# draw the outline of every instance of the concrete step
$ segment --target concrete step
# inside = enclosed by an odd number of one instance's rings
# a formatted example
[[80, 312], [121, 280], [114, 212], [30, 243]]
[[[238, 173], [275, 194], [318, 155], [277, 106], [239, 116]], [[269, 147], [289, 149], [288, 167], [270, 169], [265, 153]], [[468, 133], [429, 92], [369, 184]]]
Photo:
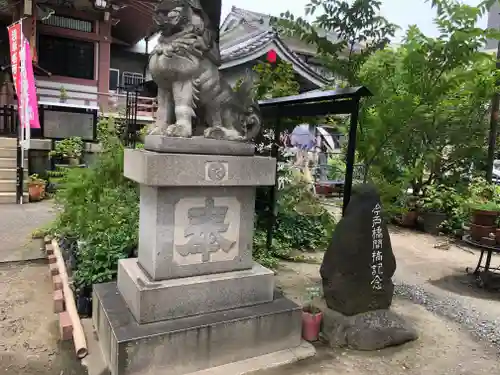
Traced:
[[16, 180], [0, 180], [0, 192], [11, 192], [15, 193], [16, 191]]
[[[16, 193], [14, 192], [0, 192], [0, 204], [15, 204], [16, 202]], [[25, 192], [24, 195], [24, 203], [28, 203], [29, 197], [28, 193]]]
[[17, 156], [17, 149], [15, 148], [0, 148], [0, 158], [16, 158]]
[[[17, 168], [17, 161], [15, 157], [13, 158], [0, 158], [0, 169], [6, 169]], [[25, 159], [24, 166], [26, 168], [28, 164], [27, 159]]]
[[0, 137], [0, 148], [16, 149], [17, 145], [17, 141], [16, 138], [14, 138]]
[[[17, 176], [17, 170], [14, 168], [2, 168], [4, 169], [0, 169], [0, 180], [16, 180]], [[24, 173], [24, 178], [27, 179], [28, 177], [28, 172], [25, 168]]]
[[[16, 192], [16, 180], [1, 180], [0, 178], [0, 192]], [[27, 181], [25, 179], [24, 184], [24, 191], [28, 191]]]

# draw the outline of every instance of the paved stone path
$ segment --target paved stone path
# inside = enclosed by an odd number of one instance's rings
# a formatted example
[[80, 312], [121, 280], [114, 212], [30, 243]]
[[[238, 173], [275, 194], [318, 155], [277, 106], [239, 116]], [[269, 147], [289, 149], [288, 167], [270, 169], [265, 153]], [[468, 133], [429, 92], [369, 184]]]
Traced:
[[37, 203], [33, 203], [21, 205], [13, 204], [0, 205], [0, 263], [21, 261], [34, 260], [41, 258], [43, 254], [40, 251], [40, 241], [36, 240], [32, 240], [31, 235], [33, 231], [46, 225], [52, 221], [55, 217], [56, 211], [53, 207], [51, 201], [44, 201]]
[[52, 300], [52, 283], [47, 264], [31, 261], [44, 258], [44, 254], [40, 251], [40, 240], [32, 240], [31, 235], [34, 230], [45, 226], [55, 218], [56, 211], [49, 200], [38, 203], [33, 203], [22, 205], [0, 205], [0, 375], [86, 375], [87, 371], [76, 358], [72, 341], [60, 342], [59, 337], [57, 315], [53, 313]]

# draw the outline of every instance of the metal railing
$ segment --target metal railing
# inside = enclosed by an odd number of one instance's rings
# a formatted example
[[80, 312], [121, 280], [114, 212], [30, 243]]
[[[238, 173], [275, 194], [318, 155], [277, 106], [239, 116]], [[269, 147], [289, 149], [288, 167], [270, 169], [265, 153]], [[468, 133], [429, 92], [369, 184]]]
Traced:
[[[82, 106], [98, 105], [101, 112], [107, 114], [124, 115], [127, 105], [127, 93], [111, 93], [93, 92], [74, 90], [68, 90], [62, 98], [60, 93], [46, 93], [38, 95], [38, 99], [42, 98], [46, 101], [53, 102], [55, 106], [60, 102], [62, 106], [66, 103], [81, 103]], [[154, 97], [149, 97], [137, 96], [137, 118], [154, 119], [157, 107], [157, 99]], [[11, 106], [16, 107], [17, 103], [13, 94], [13, 90], [3, 89], [0, 92], [0, 107], [5, 106]]]
[[0, 106], [0, 136], [7, 137], [17, 137], [18, 133], [19, 119], [18, 121], [17, 109], [15, 106], [7, 104]]

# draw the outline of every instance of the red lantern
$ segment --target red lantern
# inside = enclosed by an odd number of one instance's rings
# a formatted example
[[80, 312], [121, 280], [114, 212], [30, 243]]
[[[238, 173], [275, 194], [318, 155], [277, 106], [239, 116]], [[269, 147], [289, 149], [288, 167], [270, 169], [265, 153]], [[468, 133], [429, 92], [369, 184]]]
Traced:
[[277, 58], [277, 54], [275, 50], [272, 49], [267, 52], [267, 61], [272, 64], [276, 63]]

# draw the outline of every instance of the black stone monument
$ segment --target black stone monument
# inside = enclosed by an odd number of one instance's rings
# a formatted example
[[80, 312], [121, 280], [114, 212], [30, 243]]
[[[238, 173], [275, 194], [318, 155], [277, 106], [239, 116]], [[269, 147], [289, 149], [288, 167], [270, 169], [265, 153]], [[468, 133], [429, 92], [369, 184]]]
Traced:
[[387, 226], [383, 217], [380, 197], [375, 187], [369, 184], [355, 186], [344, 217], [340, 220], [333, 234], [329, 248], [325, 254], [320, 270], [326, 304], [328, 308], [324, 310], [323, 327], [322, 331], [332, 346], [347, 346], [353, 349], [366, 350], [376, 350], [387, 346], [398, 345], [418, 338], [418, 333], [405, 320], [389, 310], [392, 302], [394, 287], [392, 277], [396, 269], [396, 263]]
[[320, 270], [323, 283], [324, 296], [328, 307], [345, 315], [352, 315], [378, 309], [387, 309], [391, 305], [394, 287], [391, 279], [396, 269], [396, 264], [386, 223], [382, 216], [380, 197], [374, 185], [364, 184], [355, 187], [345, 215], [338, 224], [333, 234], [329, 248], [325, 254]]

